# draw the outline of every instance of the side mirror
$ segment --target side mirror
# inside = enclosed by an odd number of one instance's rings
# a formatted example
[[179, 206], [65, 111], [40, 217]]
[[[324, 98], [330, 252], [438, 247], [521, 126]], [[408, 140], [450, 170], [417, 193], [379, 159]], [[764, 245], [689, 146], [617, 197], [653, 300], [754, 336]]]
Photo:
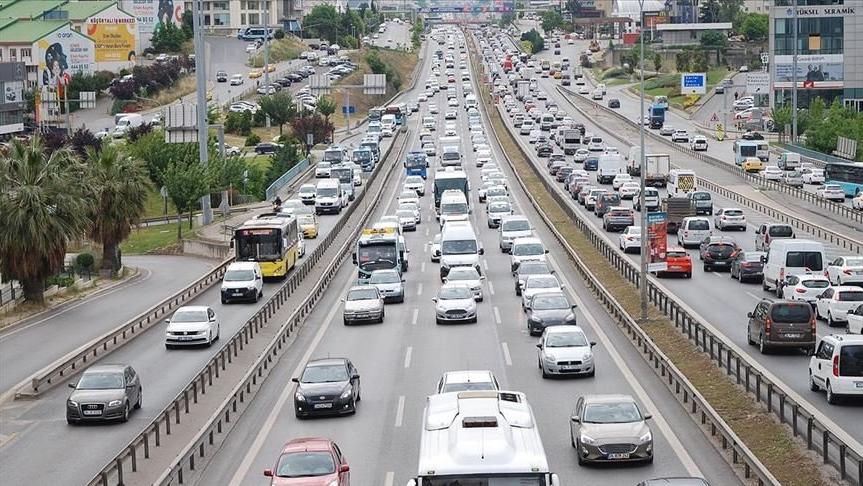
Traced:
[[357, 264], [357, 255], [355, 251], [353, 254], [352, 252], [352, 262], [353, 264]]
[[431, 299], [433, 303], [434, 302], [437, 303], [438, 301], [439, 300], [435, 297]]
[[480, 280], [483, 281], [487, 278], [484, 276], [480, 276]]
[[752, 318], [754, 317], [754, 313], [752, 312], [748, 312], [747, 315], [748, 318]]
[[478, 254], [480, 255], [484, 255], [484, 248], [481, 247], [479, 250]]
[[70, 388], [75, 389], [77, 385], [77, 382], [71, 382], [66, 385]]
[[339, 468], [339, 473], [345, 473], [350, 471], [350, 469], [349, 465], [345, 464], [342, 464]]
[[649, 414], [644, 414], [643, 418], [645, 419], [643, 420], [648, 420], [652, 419], [652, 414], [647, 413]]
[[234, 248], [234, 241], [232, 238], [229, 243], [229, 248]]
[[560, 480], [557, 474], [556, 473], [552, 473], [551, 476], [551, 486], [560, 486]]
[[544, 251], [545, 254], [548, 254], [549, 252], [548, 248], [547, 250], [546, 248]]
[[295, 377], [294, 377], [290, 380], [295, 383], [299, 383], [299, 379]]
[[590, 344], [591, 347], [593, 347], [597, 345], [597, 343], [593, 341], [591, 341]]
[[166, 318], [165, 321], [166, 323], [170, 323], [171, 319], [170, 318]]
[[264, 472], [264, 476], [269, 477], [273, 477], [273, 473], [272, 469], [265, 469]]
[[341, 299], [340, 300], [341, 303], [345, 303], [346, 301], [347, 300], [343, 298]]
[[416, 480], [414, 479], [410, 479], [406, 484], [406, 486], [417, 486]]
[[580, 417], [578, 416], [572, 416], [571, 418], [571, 422], [576, 423], [580, 423]]
[[542, 349], [542, 343], [537, 343], [536, 346], [537, 348]]
[[354, 373], [351, 378], [354, 379], [359, 379], [360, 377], [360, 375], [358, 373]]

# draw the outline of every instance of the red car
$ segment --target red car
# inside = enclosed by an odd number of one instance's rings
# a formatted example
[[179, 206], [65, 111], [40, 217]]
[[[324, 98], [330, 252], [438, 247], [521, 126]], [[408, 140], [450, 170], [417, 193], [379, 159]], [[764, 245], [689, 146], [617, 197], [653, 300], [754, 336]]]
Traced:
[[692, 272], [692, 262], [691, 258], [684, 248], [678, 246], [668, 247], [666, 255], [667, 271], [659, 272], [659, 276], [666, 276], [674, 274], [681, 275], [685, 278], [691, 278]]
[[265, 469], [264, 475], [272, 478], [270, 486], [328, 486], [332, 485], [345, 486], [350, 486], [349, 465], [336, 443], [329, 439], [323, 438], [299, 438], [286, 443], [281, 452], [274, 469]]

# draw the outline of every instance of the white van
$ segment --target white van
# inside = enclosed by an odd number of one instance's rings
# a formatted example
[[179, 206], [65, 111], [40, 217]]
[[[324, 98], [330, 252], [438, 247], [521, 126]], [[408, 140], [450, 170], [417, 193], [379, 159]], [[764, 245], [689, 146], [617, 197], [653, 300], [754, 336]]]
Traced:
[[619, 154], [605, 153], [600, 155], [598, 161], [598, 168], [596, 174], [596, 179], [599, 183], [604, 184], [611, 183], [616, 175], [625, 172], [625, 162], [623, 156]]
[[549, 131], [552, 129], [555, 119], [554, 115], [550, 113], [543, 113], [540, 118], [540, 129], [543, 131]]
[[381, 116], [381, 130], [382, 134], [387, 134], [394, 135], [396, 131], [396, 120], [395, 115], [390, 114]]
[[801, 157], [799, 153], [791, 152], [785, 152], [780, 155], [778, 162], [778, 166], [781, 170], [786, 171], [791, 171], [799, 169], [801, 166]]
[[346, 205], [346, 198], [344, 197], [339, 179], [333, 178], [318, 180], [315, 192], [315, 212], [319, 215], [325, 213], [340, 213], [342, 208]]
[[226, 270], [221, 286], [221, 303], [226, 304], [232, 301], [239, 300], [248, 300], [256, 303], [263, 294], [263, 279], [261, 269], [258, 262], [241, 261], [231, 263]]
[[678, 169], [674, 169], [669, 172], [668, 177], [667, 190], [669, 197], [679, 196], [683, 196], [697, 189], [697, 181], [696, 174], [693, 170]]
[[810, 240], [786, 239], [775, 239], [771, 244], [764, 263], [762, 289], [767, 290], [777, 290], [787, 275], [812, 274], [822, 274], [826, 267], [827, 263], [824, 245], [820, 242]]
[[458, 266], [473, 266], [481, 274], [481, 267], [479, 263], [479, 258], [484, 252], [471, 224], [466, 220], [462, 222], [450, 222], [442, 227], [440, 249], [441, 253], [440, 262], [440, 277], [442, 281], [448, 275], [451, 268]]
[[473, 94], [468, 94], [465, 98], [464, 106], [467, 111], [471, 108], [477, 108], [477, 97]]
[[131, 128], [142, 126], [144, 122], [142, 115], [134, 113], [126, 114], [118, 118], [115, 115], [115, 126], [112, 132], [112, 138], [121, 138], [125, 136]]
[[640, 176], [641, 150], [641, 146], [631, 146], [626, 159], [627, 163], [627, 173], [634, 177]]
[[677, 232], [678, 245], [685, 248], [690, 247], [698, 247], [705, 238], [712, 234], [710, 220], [709, 218], [696, 216], [697, 217], [684, 217]]
[[448, 222], [455, 221], [469, 221], [470, 206], [464, 193], [459, 190], [446, 190], [442, 193], [438, 211], [438, 218], [442, 227]]

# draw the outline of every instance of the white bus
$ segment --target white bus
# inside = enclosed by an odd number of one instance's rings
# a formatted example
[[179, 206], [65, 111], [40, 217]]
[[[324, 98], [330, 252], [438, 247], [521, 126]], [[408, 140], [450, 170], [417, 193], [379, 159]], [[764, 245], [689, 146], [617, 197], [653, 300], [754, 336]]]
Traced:
[[407, 486], [448, 486], [454, 484], [465, 486], [560, 486], [559, 476], [550, 472], [535, 418], [524, 393], [510, 391], [462, 391], [429, 396], [424, 414], [417, 477], [408, 481]]

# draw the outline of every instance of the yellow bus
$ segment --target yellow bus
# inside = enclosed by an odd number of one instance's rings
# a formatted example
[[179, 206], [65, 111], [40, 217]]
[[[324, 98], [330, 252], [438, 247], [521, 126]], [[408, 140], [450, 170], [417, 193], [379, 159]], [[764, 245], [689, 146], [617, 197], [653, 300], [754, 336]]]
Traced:
[[248, 221], [235, 229], [233, 242], [237, 261], [254, 261], [259, 263], [264, 277], [285, 277], [290, 270], [294, 267], [298, 258], [298, 226], [297, 219], [292, 216], [280, 216], [270, 213]]

